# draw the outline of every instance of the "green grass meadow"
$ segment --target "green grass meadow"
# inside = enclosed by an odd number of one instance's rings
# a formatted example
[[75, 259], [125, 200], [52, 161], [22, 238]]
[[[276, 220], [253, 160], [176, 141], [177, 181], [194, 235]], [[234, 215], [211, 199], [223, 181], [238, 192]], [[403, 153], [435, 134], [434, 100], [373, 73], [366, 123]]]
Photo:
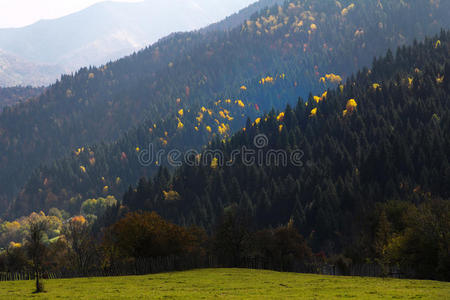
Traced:
[[33, 294], [34, 281], [0, 282], [0, 299], [27, 299], [31, 298], [44, 299], [217, 299], [348, 299], [450, 299], [450, 283], [431, 281], [407, 280], [352, 277], [343, 277], [312, 275], [241, 269], [206, 269], [141, 276], [114, 277], [102, 278], [89, 278], [54, 280], [45, 280], [45, 286], [46, 292], [41, 294]]

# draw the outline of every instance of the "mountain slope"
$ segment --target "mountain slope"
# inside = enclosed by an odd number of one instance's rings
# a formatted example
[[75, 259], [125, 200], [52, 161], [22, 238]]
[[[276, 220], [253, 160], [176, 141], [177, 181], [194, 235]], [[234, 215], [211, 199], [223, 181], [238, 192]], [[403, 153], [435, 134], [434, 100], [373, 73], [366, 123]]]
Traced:
[[21, 60], [30, 62], [35, 65], [44, 65], [48, 70], [43, 73], [45, 77], [33, 70], [33, 66], [23, 66], [26, 72], [20, 72], [21, 65], [9, 65], [10, 71], [0, 76], [0, 86], [23, 85], [46, 85], [54, 82], [61, 73], [69, 73], [85, 66], [103, 64], [108, 61], [120, 58], [155, 42], [159, 39], [173, 32], [194, 30], [199, 29], [223, 18], [253, 2], [252, 0], [233, 0], [229, 1], [207, 0], [182, 0], [160, 1], [147, 0], [139, 3], [103, 2], [92, 6], [84, 10], [56, 20], [44, 20], [23, 28], [5, 29], [0, 29], [0, 48], [4, 53], [0, 55], [4, 61], [13, 53]]
[[63, 72], [62, 68], [55, 66], [42, 64], [38, 64], [31, 62], [12, 54], [6, 52], [0, 49], [0, 87], [9, 87], [21, 85], [42, 86], [46, 85], [52, 82], [62, 74]]
[[[189, 225], [195, 224], [211, 229], [225, 208], [235, 205], [251, 217], [257, 228], [275, 227], [292, 220], [315, 250], [333, 254], [347, 252], [356, 261], [390, 262], [405, 265], [426, 278], [449, 278], [449, 247], [450, 159], [450, 32], [446, 31], [437, 37], [411, 47], [400, 47], [394, 56], [390, 50], [386, 56], [375, 61], [371, 69], [365, 68], [352, 77], [341, 87], [331, 90], [317, 103], [312, 96], [306, 103], [300, 100], [295, 108], [287, 107], [283, 114], [272, 113], [245, 128], [225, 143], [218, 141], [209, 148], [217, 151], [197, 166], [185, 164], [171, 177], [163, 169], [151, 180], [141, 180], [136, 189], [131, 189], [124, 197], [124, 203], [129, 209], [154, 211], [180, 224]], [[275, 149], [289, 155], [286, 165], [267, 155]], [[254, 159], [251, 164], [246, 156], [231, 154], [245, 147], [254, 151], [249, 157]], [[301, 150], [300, 154], [295, 161], [291, 154]], [[234, 163], [224, 166], [221, 161]]]
[[[261, 114], [261, 110], [280, 105], [280, 99], [287, 98], [296, 90], [284, 74], [276, 74], [266, 78], [273, 78], [273, 83], [261, 84], [259, 79], [246, 82], [245, 89], [237, 88], [218, 100], [209, 102], [202, 107], [194, 105], [187, 109], [181, 101], [172, 104], [178, 108], [176, 112], [164, 119], [148, 120], [129, 131], [114, 143], [93, 145], [77, 148], [71, 155], [37, 170], [33, 173], [16, 201], [12, 211], [16, 212], [26, 210], [30, 208], [48, 210], [55, 206], [76, 215], [79, 211], [81, 202], [88, 198], [95, 198], [99, 196], [114, 195], [119, 199], [130, 184], [134, 184], [143, 176], [150, 176], [156, 172], [160, 166], [170, 165], [169, 150], [186, 151], [192, 149], [199, 150], [214, 138], [228, 139], [232, 133], [242, 128], [246, 116], [254, 118]], [[158, 159], [155, 154], [160, 151], [165, 152]], [[272, 101], [263, 101], [266, 99], [275, 99]]]
[[[438, 32], [441, 27], [450, 27], [444, 12], [450, 3], [431, 3], [401, 2], [386, 0], [379, 3], [363, 2], [352, 5], [350, 0], [341, 2], [309, 0], [304, 2], [292, 1], [262, 12], [240, 28], [228, 32], [196, 33], [176, 34], [134, 55], [100, 68], [83, 69], [73, 76], [65, 76], [36, 101], [8, 110], [0, 116], [0, 145], [5, 149], [0, 156], [4, 166], [0, 171], [4, 203], [9, 203], [13, 195], [22, 187], [34, 168], [52, 161], [87, 144], [117, 139], [122, 133], [146, 118], [157, 122], [163, 116], [175, 115], [180, 108], [176, 103], [178, 98], [186, 110], [204, 105], [210, 102], [237, 96], [240, 87], [248, 81], [257, 80], [270, 74], [285, 74], [290, 86], [278, 101], [266, 101], [260, 111], [269, 111], [272, 107], [281, 108], [288, 102], [294, 102], [298, 95], [306, 96], [308, 92], [321, 93], [328, 86], [335, 86], [336, 76], [322, 82], [319, 78], [331, 73], [340, 74], [343, 78], [361, 66], [369, 65], [373, 58], [387, 49], [401, 45], [426, 33]], [[41, 196], [37, 189], [43, 189], [33, 184], [33, 189], [27, 191], [26, 202], [20, 196], [16, 202], [21, 208], [18, 213], [40, 208], [42, 202], [59, 203], [65, 196], [53, 197], [58, 191]], [[254, 103], [265, 97], [263, 92], [255, 99], [246, 99]], [[141, 145], [143, 138], [129, 143]], [[114, 170], [109, 171], [106, 166], [106, 172], [113, 178]], [[10, 172], [14, 172], [16, 176], [11, 178]], [[408, 17], [399, 19], [400, 14]]]

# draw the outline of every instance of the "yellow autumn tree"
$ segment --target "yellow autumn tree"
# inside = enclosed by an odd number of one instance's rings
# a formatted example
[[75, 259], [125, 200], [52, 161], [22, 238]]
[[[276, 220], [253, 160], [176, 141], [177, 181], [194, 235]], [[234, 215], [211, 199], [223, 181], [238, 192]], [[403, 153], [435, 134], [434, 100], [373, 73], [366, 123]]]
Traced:
[[284, 120], [285, 114], [286, 113], [282, 112], [277, 116], [276, 120], [279, 121], [279, 122]]
[[342, 10], [341, 13], [342, 16], [346, 16], [349, 12], [350, 11], [355, 7], [355, 4], [351, 3], [353, 4], [351, 4], [347, 7]]
[[326, 74], [325, 76], [328, 81], [332, 83], [338, 83], [342, 82], [342, 77], [339, 75], [337, 75], [332, 73], [330, 74]]
[[196, 117], [196, 120], [199, 122], [197, 123], [201, 123], [203, 119], [204, 115], [202, 112], [200, 112], [198, 113], [198, 117]]
[[225, 123], [224, 125], [223, 123], [219, 125], [218, 128], [218, 132], [222, 135], [226, 134], [229, 129], [229, 128]]
[[413, 78], [409, 77], [408, 78], [408, 88], [411, 89], [413, 84]]
[[212, 169], [216, 169], [218, 166], [218, 158], [215, 157], [211, 162], [210, 168], [211, 167]]
[[381, 88], [380, 84], [376, 83], [373, 83], [372, 85], [372, 89], [375, 91], [379, 89], [381, 89]]
[[179, 199], [181, 198], [179, 193], [175, 191], [171, 190], [169, 191], [163, 191], [163, 196], [165, 201], [169, 201], [169, 202], [181, 200]]
[[236, 100], [235, 102], [239, 107], [244, 108], [245, 106], [245, 104], [240, 100]]
[[347, 101], [346, 109], [348, 112], [352, 112], [356, 110], [357, 106], [357, 101], [356, 103], [355, 99], [351, 99]]
[[221, 118], [226, 119], [226, 115], [225, 115], [224, 111], [219, 111], [219, 114]]

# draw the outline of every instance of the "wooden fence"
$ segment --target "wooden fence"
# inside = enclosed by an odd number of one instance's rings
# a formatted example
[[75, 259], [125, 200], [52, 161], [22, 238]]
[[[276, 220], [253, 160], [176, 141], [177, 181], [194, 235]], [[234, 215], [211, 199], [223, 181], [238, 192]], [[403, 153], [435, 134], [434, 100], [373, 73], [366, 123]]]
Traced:
[[[103, 277], [152, 274], [175, 271], [180, 271], [204, 268], [224, 268], [229, 266], [219, 265], [215, 257], [197, 258], [176, 257], [175, 256], [144, 259], [138, 259], [132, 263], [124, 263], [116, 264], [108, 268], [88, 270], [85, 272], [76, 272], [72, 270], [61, 270], [57, 272], [46, 272], [42, 274], [42, 278], [47, 279], [77, 278], [88, 277]], [[240, 265], [234, 267], [253, 269], [270, 270], [286, 272], [304, 273], [341, 276], [344, 275], [351, 276], [374, 277], [413, 278], [414, 276], [412, 269], [405, 270], [401, 270], [397, 267], [393, 266], [385, 268], [375, 264], [353, 265], [341, 269], [339, 266], [322, 263], [306, 262], [302, 261], [298, 262], [292, 262], [285, 266], [281, 266], [270, 261], [258, 258], [244, 258]], [[0, 281], [35, 280], [35, 275], [31, 272], [0, 272]]]
[[[0, 272], [0, 281], [13, 281], [30, 280], [34, 280], [36, 275], [32, 272]], [[47, 272], [42, 276], [46, 279], [57, 279], [62, 278], [61, 273]]]

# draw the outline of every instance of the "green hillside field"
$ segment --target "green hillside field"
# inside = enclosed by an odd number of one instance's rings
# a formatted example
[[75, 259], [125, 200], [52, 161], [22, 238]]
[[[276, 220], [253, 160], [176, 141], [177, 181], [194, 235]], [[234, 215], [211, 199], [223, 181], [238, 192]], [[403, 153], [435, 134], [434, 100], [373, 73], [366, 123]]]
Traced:
[[33, 294], [33, 281], [0, 282], [0, 299], [23, 299], [27, 298], [52, 299], [214, 299], [339, 299], [347, 298], [360, 299], [450, 299], [450, 283], [431, 281], [389, 279], [373, 278], [324, 276], [241, 269], [207, 269], [142, 276], [53, 280], [46, 280], [45, 285], [46, 293], [38, 294]]

